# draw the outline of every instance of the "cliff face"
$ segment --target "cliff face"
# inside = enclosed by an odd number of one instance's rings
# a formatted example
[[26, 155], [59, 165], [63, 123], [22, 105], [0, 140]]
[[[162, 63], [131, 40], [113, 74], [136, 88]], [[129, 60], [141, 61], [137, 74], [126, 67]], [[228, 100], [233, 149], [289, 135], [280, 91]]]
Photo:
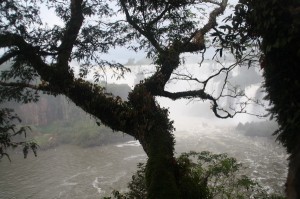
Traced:
[[49, 103], [46, 97], [47, 96], [43, 96], [37, 104], [32, 103], [19, 105], [19, 107], [15, 109], [18, 114], [22, 119], [22, 123], [26, 124], [39, 125], [44, 125], [48, 123], [48, 119], [47, 115], [49, 107], [48, 106]]
[[63, 120], [67, 121], [71, 119], [79, 119], [86, 116], [86, 114], [69, 101], [63, 96], [59, 96], [55, 97], [47, 95], [42, 95], [37, 103], [20, 104], [14, 107], [16, 112], [22, 120], [22, 124], [33, 125], [38, 125], [36, 126], [46, 125], [59, 120]]
[[[89, 117], [86, 113], [79, 108], [73, 103], [69, 101], [66, 97], [60, 95], [55, 97], [50, 95], [41, 94], [38, 102], [34, 103], [20, 104], [12, 102], [4, 105], [14, 109], [15, 111], [22, 120], [22, 123], [26, 125], [32, 125], [41, 126], [50, 124], [55, 121], [73, 121], [83, 119]], [[111, 93], [115, 96], [120, 96], [123, 100], [127, 100], [127, 96], [131, 89], [128, 85], [124, 84], [119, 85], [115, 84], [110, 84], [112, 85], [107, 85], [107, 91]]]

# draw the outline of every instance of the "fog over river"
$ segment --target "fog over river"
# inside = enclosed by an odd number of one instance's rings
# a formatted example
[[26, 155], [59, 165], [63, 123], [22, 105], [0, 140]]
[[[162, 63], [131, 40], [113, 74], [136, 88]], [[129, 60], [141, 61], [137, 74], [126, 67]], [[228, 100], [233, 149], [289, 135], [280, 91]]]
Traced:
[[[137, 141], [128, 141], [130, 142], [91, 148], [82, 148], [75, 146], [66, 145], [45, 151], [39, 151], [36, 159], [31, 153], [28, 158], [24, 160], [21, 153], [15, 153], [11, 155], [12, 162], [10, 163], [5, 157], [0, 164], [0, 198], [7, 199], [24, 199], [28, 198], [39, 199], [98, 199], [104, 196], [108, 196], [113, 189], [122, 190], [126, 189], [126, 185], [135, 171], [137, 163], [146, 161], [146, 156], [141, 147]], [[284, 149], [269, 138], [253, 137], [246, 136], [238, 132], [232, 127], [221, 128], [213, 125], [203, 123], [199, 123], [184, 131], [179, 131], [175, 132], [176, 138], [176, 151], [177, 155], [183, 152], [192, 150], [199, 151], [207, 150], [217, 153], [227, 153], [244, 163], [245, 169], [244, 173], [259, 181], [270, 191], [279, 190], [283, 190], [285, 180], [287, 173], [287, 156]]]

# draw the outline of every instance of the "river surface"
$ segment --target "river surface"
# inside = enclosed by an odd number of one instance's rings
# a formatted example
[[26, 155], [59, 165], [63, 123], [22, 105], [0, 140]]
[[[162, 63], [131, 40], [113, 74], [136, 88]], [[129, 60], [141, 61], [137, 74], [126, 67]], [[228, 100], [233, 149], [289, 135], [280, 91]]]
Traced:
[[[39, 151], [36, 159], [31, 153], [27, 159], [22, 159], [22, 154], [16, 152], [11, 155], [12, 163], [4, 158], [0, 163], [0, 199], [24, 199], [28, 198], [37, 199], [98, 199], [104, 196], [109, 196], [112, 190], [125, 190], [127, 182], [130, 181], [132, 175], [136, 170], [136, 163], [146, 161], [146, 156], [141, 147], [137, 141], [130, 141], [130, 142], [91, 148], [82, 148], [75, 146], [70, 146], [66, 145], [45, 151]], [[245, 136], [237, 132], [231, 128], [220, 128], [204, 124], [203, 123], [186, 131], [179, 131], [175, 133], [176, 137], [176, 151], [178, 155], [182, 152], [191, 150], [198, 151], [208, 150], [217, 153], [227, 153], [242, 162], [246, 168], [244, 172], [251, 177], [256, 179], [262, 183], [267, 190], [271, 191], [282, 191], [287, 173], [287, 155], [282, 147], [276, 144], [273, 140], [266, 138]]]

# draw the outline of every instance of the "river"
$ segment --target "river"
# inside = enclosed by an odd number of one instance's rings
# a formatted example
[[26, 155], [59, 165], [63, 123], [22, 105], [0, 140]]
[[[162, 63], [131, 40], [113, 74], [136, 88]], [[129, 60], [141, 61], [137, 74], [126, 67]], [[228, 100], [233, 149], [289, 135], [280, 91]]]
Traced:
[[[108, 196], [112, 190], [124, 190], [128, 181], [130, 181], [132, 175], [136, 170], [136, 163], [146, 161], [146, 156], [141, 147], [137, 141], [130, 141], [125, 143], [89, 148], [82, 148], [75, 146], [65, 145], [45, 151], [39, 151], [36, 159], [31, 153], [27, 159], [23, 159], [21, 153], [16, 152], [11, 154], [12, 163], [4, 158], [0, 163], [0, 199], [9, 199], [98, 199], [104, 196]], [[220, 128], [212, 125], [200, 124], [196, 128], [175, 132], [176, 140], [176, 153], [193, 150], [198, 151], [208, 150], [217, 153], [227, 153], [236, 158], [245, 165], [245, 174], [260, 181], [270, 192], [276, 190], [282, 191], [287, 173], [287, 155], [284, 149], [272, 140], [267, 138], [245, 136], [237, 132], [232, 128]]]

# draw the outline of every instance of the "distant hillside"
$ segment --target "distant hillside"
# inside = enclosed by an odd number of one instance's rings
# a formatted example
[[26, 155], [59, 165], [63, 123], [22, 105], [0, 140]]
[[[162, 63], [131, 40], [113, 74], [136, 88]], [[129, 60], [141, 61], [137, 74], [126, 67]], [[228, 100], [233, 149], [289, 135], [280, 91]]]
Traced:
[[237, 130], [243, 133], [248, 136], [268, 137], [270, 137], [271, 138], [273, 133], [278, 129], [278, 125], [276, 122], [272, 121], [264, 121], [262, 122], [248, 122], [244, 124], [240, 123], [237, 125], [236, 130]]

